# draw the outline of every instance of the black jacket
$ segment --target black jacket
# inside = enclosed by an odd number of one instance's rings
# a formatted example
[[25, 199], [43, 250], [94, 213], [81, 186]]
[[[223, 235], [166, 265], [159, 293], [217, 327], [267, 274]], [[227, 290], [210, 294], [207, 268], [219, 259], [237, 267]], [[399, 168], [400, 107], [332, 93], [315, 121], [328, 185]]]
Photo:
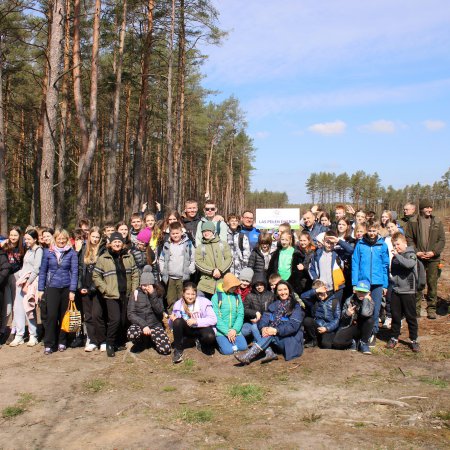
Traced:
[[[256, 274], [253, 278], [252, 283], [253, 285], [252, 292], [248, 294], [244, 303], [244, 320], [247, 321], [256, 317], [256, 312], [260, 312], [262, 316], [262, 314], [267, 311], [268, 306], [274, 301], [274, 296], [273, 292], [267, 290], [267, 283], [264, 274]], [[262, 282], [265, 286], [264, 292], [260, 293], [256, 290], [255, 285], [258, 282]]]
[[251, 253], [248, 262], [247, 267], [251, 268], [254, 272], [255, 276], [257, 274], [261, 274], [266, 275], [265, 264], [265, 260], [263, 255], [260, 249], [259, 248], [255, 248]]
[[139, 288], [130, 294], [127, 310], [127, 315], [130, 322], [144, 328], [147, 326], [150, 328], [157, 327], [163, 327], [162, 321], [163, 309], [163, 301], [161, 297], [159, 297], [155, 291], [152, 294], [148, 295]]
[[[291, 271], [291, 277], [287, 280], [291, 285], [296, 293], [299, 295], [301, 294], [304, 287], [302, 281], [304, 278], [302, 272], [297, 267], [297, 265], [302, 263], [302, 256], [300, 252], [297, 248], [294, 248], [294, 252], [292, 256]], [[272, 255], [269, 265], [268, 272], [268, 276], [274, 273], [278, 273], [279, 258], [280, 254], [281, 248], [277, 248]]]
[[5, 286], [11, 271], [11, 265], [9, 262], [8, 257], [4, 250], [0, 248], [0, 288], [3, 292], [4, 285]]

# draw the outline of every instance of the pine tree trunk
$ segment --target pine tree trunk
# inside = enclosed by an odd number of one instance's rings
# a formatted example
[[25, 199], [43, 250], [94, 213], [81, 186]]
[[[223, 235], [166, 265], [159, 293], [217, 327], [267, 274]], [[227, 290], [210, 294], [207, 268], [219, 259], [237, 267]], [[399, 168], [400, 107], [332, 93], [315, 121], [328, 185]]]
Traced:
[[6, 151], [5, 142], [4, 125], [3, 102], [3, 61], [2, 57], [3, 53], [2, 37], [0, 33], [0, 233], [6, 236], [8, 232], [8, 222], [7, 199], [6, 169]]
[[48, 51], [48, 83], [46, 95], [46, 120], [44, 120], [41, 170], [40, 187], [41, 213], [41, 225], [53, 227], [55, 218], [54, 199], [53, 187], [54, 181], [54, 167], [56, 144], [56, 134], [58, 103], [58, 91], [57, 84], [60, 77], [61, 68], [60, 63], [62, 52], [62, 43], [64, 32], [65, 10], [65, 5], [64, 0], [54, 0], [53, 7], [51, 28], [50, 45]]

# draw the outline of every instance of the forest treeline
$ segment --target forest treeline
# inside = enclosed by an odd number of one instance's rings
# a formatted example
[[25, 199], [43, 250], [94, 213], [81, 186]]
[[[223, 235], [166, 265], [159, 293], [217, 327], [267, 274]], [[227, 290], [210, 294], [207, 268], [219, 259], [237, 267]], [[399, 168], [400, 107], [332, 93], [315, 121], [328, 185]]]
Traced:
[[328, 172], [311, 173], [306, 182], [306, 192], [310, 196], [312, 204], [330, 205], [338, 203], [352, 203], [355, 209], [362, 208], [366, 210], [372, 210], [378, 213], [383, 209], [387, 209], [401, 212], [404, 204], [409, 201], [417, 205], [420, 198], [429, 198], [433, 203], [434, 208], [448, 208], [450, 201], [450, 167], [439, 181], [435, 181], [432, 185], [422, 185], [418, 183], [398, 189], [394, 188], [390, 185], [386, 187], [381, 185], [380, 176], [376, 173], [368, 174], [361, 170], [350, 175], [346, 173], [337, 174]]
[[218, 28], [218, 14], [210, 0], [92, 0], [88, 1], [74, 0], [1, 0], [0, 5], [0, 204], [0, 223], [2, 233], [10, 223], [53, 225], [66, 225], [83, 217], [89, 217], [98, 222], [127, 218], [145, 201], [162, 203], [165, 209], [179, 208], [186, 198], [203, 199], [206, 193], [221, 205], [223, 213], [243, 209], [252, 167], [253, 145], [247, 133], [245, 118], [236, 98], [229, 98], [217, 103], [210, 101], [213, 93], [203, 88], [200, 66], [206, 56], [198, 49], [219, 43], [225, 34]]

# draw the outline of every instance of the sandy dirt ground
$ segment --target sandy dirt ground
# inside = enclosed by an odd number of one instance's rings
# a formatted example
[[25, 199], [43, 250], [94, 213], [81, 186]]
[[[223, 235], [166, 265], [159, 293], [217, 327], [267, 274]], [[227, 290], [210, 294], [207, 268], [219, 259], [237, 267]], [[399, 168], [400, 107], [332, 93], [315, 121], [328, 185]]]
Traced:
[[[233, 358], [216, 354], [212, 357], [204, 356], [194, 348], [186, 351], [184, 363], [173, 366], [170, 357], [164, 357], [149, 349], [137, 355], [124, 350], [111, 359], [101, 352], [86, 353], [80, 348], [44, 357], [41, 346], [11, 348], [5, 345], [0, 351], [0, 449], [59, 449], [100, 448], [108, 449], [161, 448], [189, 449], [194, 448], [242, 449], [301, 448], [389, 449], [416, 448], [440, 449], [449, 448], [450, 436], [450, 335], [449, 331], [450, 253], [448, 244], [444, 257], [446, 261], [439, 286], [440, 303], [437, 320], [432, 321], [422, 317], [419, 322], [422, 353], [415, 354], [404, 344], [393, 350], [385, 350], [385, 342], [379, 341], [371, 356], [345, 351], [307, 349], [302, 357], [290, 362], [279, 360], [265, 366], [256, 363], [241, 368]], [[406, 324], [400, 338], [407, 342]]]

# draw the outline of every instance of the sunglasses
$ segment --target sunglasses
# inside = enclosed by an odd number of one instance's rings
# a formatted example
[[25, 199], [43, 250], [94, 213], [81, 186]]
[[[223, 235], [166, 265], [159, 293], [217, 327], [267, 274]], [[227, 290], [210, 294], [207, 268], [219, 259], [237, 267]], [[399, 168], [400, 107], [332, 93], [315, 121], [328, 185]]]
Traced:
[[215, 211], [216, 208], [214, 207], [206, 208], [205, 206], [205, 211]]

